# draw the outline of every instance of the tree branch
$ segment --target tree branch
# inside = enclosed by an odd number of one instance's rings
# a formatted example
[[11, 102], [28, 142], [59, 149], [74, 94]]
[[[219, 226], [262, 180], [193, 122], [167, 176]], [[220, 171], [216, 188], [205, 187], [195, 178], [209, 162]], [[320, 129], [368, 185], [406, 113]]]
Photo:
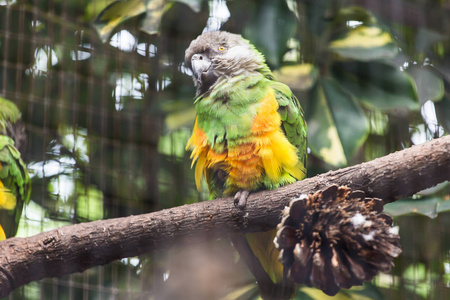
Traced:
[[275, 227], [279, 220], [280, 212], [292, 199], [304, 193], [310, 193], [322, 189], [331, 184], [346, 185], [355, 190], [363, 190], [368, 196], [381, 198], [388, 202], [417, 193], [421, 190], [450, 179], [450, 136], [446, 136], [369, 162], [319, 175], [273, 191], [264, 191], [251, 194], [244, 210], [236, 209], [231, 198], [226, 198], [177, 207], [143, 215], [78, 224], [63, 227], [26, 238], [13, 238], [0, 242], [0, 297], [6, 296], [16, 288], [30, 282], [47, 277], [55, 277], [82, 271], [95, 266], [106, 264], [118, 259], [135, 256], [152, 251], [166, 249], [176, 244], [193, 243], [204, 237], [223, 237], [232, 232], [250, 232], [261, 231]]

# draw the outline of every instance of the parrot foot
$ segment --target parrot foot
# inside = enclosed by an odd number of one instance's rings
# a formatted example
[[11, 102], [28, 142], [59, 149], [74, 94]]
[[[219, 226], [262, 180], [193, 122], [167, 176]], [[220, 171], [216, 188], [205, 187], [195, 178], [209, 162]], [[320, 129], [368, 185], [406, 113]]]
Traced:
[[249, 196], [250, 192], [247, 190], [241, 190], [237, 192], [234, 197], [234, 205], [239, 208], [242, 209], [246, 206], [247, 200]]

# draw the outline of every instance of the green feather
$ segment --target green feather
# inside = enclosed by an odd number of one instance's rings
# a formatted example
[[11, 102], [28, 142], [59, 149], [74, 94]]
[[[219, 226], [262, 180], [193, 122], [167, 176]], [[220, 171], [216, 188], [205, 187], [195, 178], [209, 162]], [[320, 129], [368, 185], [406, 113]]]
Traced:
[[21, 114], [19, 110], [16, 105], [12, 102], [2, 97], [0, 97], [0, 120], [3, 120], [8, 121], [14, 123], [21, 117]]
[[[26, 166], [22, 160], [20, 152], [15, 147], [13, 139], [5, 135], [0, 135], [0, 162], [1, 166], [0, 175], [0, 180], [4, 186], [6, 188], [16, 197], [16, 206], [11, 210], [0, 209], [0, 224], [3, 228], [7, 237], [13, 237], [17, 232], [19, 221], [22, 213], [23, 205], [29, 202], [31, 189], [31, 183]], [[0, 104], [2, 107], [6, 107], [14, 114], [10, 116], [6, 116], [6, 111], [2, 111], [1, 116], [2, 120], [0, 124], [5, 127], [10, 122], [17, 122], [20, 115], [17, 108], [11, 106], [11, 102], [4, 99], [0, 99]]]
[[282, 121], [282, 127], [290, 143], [297, 148], [299, 160], [302, 162], [303, 166], [306, 166], [307, 148], [307, 125], [304, 117], [304, 113], [297, 98], [293, 94], [287, 85], [274, 81], [272, 85], [276, 92], [276, 97], [280, 107], [278, 111]]
[[238, 76], [230, 80], [219, 83], [209, 95], [197, 98], [195, 105], [198, 116], [198, 126], [205, 132], [209, 144], [214, 145], [227, 139], [228, 143], [235, 141], [239, 139], [243, 142], [246, 137], [250, 136], [252, 124], [261, 100], [267, 94], [271, 82], [262, 75], [254, 75], [252, 76]]
[[[298, 101], [288, 86], [277, 81], [267, 65], [263, 62], [262, 55], [250, 44], [251, 51], [242, 53], [235, 58], [243, 61], [234, 63], [228, 62], [229, 67], [222, 66], [221, 70], [226, 68], [233, 74], [243, 74], [247, 75], [227, 76], [220, 77], [210, 90], [199, 97], [194, 101], [197, 114], [197, 125], [206, 135], [207, 141], [212, 148], [219, 153], [227, 147], [233, 147], [242, 143], [250, 142], [251, 132], [253, 121], [260, 106], [261, 102], [272, 88], [275, 92], [275, 96], [279, 107], [278, 112], [282, 122], [281, 127], [290, 143], [297, 148], [297, 153], [300, 162], [304, 168], [306, 164], [307, 146], [306, 124], [303, 111]], [[266, 233], [254, 233], [247, 236], [250, 246], [276, 286], [288, 287], [288, 293], [290, 298], [294, 291], [292, 283], [284, 280], [282, 266], [278, 260], [278, 252], [275, 248], [273, 242], [274, 232]], [[210, 199], [223, 196], [226, 189], [226, 171], [220, 165], [210, 169], [206, 168], [205, 175], [210, 193]], [[260, 187], [272, 189], [295, 182], [295, 178], [285, 172], [276, 183], [264, 177]], [[245, 66], [249, 62], [261, 61], [260, 66], [247, 73], [236, 70], [231, 70], [233, 66]], [[235, 39], [236, 35], [230, 35], [230, 39]], [[243, 55], [251, 55], [252, 60]], [[280, 297], [276, 294], [273, 299]], [[214, 35], [208, 32], [207, 36]], [[246, 40], [240, 41], [249, 44]], [[215, 33], [219, 35], [223, 33]]]
[[19, 110], [14, 103], [4, 98], [0, 97], [0, 134], [5, 134], [6, 130], [6, 126], [8, 122], [13, 124], [17, 122], [20, 118], [21, 114]]

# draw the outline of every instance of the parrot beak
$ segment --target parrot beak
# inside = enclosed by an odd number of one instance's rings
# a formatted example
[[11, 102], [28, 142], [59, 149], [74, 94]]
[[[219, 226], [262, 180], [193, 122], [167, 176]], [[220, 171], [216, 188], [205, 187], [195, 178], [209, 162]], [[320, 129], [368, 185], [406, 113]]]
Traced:
[[191, 65], [192, 67], [193, 75], [197, 81], [201, 83], [202, 81], [202, 74], [207, 73], [211, 66], [211, 61], [206, 55], [200, 54], [194, 54], [191, 59]]

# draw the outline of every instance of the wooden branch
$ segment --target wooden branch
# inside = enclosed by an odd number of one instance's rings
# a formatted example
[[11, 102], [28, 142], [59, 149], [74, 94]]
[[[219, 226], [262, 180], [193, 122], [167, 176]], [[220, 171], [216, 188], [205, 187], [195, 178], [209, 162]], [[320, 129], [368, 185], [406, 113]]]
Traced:
[[135, 256], [152, 251], [166, 249], [174, 245], [197, 242], [199, 237], [222, 237], [233, 232], [250, 232], [261, 231], [274, 227], [278, 223], [281, 211], [292, 199], [304, 193], [311, 193], [334, 183], [365, 191], [368, 196], [382, 198], [387, 202], [414, 194], [421, 190], [450, 179], [450, 136], [446, 136], [369, 162], [319, 175], [273, 191], [264, 191], [251, 194], [244, 210], [236, 209], [231, 198], [226, 198], [177, 207], [143, 215], [78, 224], [63, 227], [26, 238], [13, 238], [0, 242], [0, 297], [6, 296], [17, 287], [47, 277], [55, 277], [82, 271], [95, 266], [106, 264], [118, 259]]

